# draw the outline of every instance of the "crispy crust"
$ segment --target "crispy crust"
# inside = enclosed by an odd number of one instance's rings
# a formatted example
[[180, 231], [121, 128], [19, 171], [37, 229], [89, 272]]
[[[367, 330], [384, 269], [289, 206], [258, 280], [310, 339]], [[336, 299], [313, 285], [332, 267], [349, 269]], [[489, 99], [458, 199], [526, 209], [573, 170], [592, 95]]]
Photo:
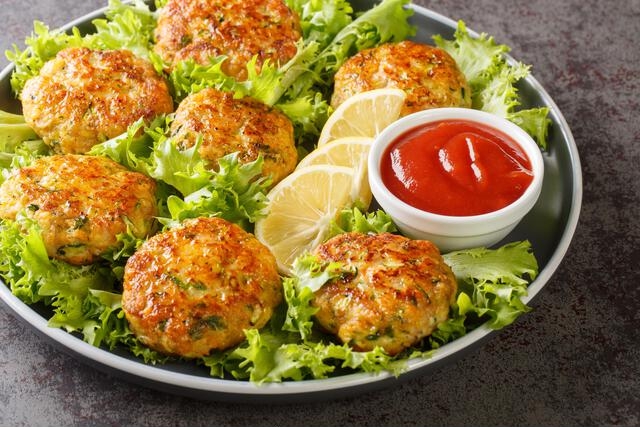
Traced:
[[132, 330], [143, 343], [160, 352], [189, 358], [203, 357], [213, 350], [222, 350], [238, 344], [245, 339], [243, 330], [263, 327], [272, 315], [274, 307], [282, 300], [281, 285], [274, 256], [257, 239], [236, 225], [218, 218], [200, 218], [185, 221], [182, 226], [159, 234], [147, 240], [127, 262], [124, 276], [123, 309]]
[[365, 351], [381, 346], [388, 353], [394, 355], [415, 344], [433, 332], [439, 323], [447, 319], [457, 290], [457, 284], [451, 269], [446, 265], [437, 248], [430, 242], [410, 239], [387, 233], [376, 235], [368, 235], [360, 233], [344, 233], [333, 238], [318, 247], [314, 252], [323, 261], [336, 261], [354, 269], [355, 273], [327, 283], [316, 293], [313, 303], [319, 310], [315, 316], [320, 325], [346, 343], [358, 350]]
[[202, 135], [202, 142], [199, 149], [199, 153], [212, 169], [217, 169], [219, 158], [230, 153], [239, 152], [240, 161], [244, 163], [256, 160], [260, 154], [264, 158], [263, 172], [265, 176], [271, 175], [275, 184], [293, 171], [297, 162], [297, 154], [292, 123], [284, 114], [252, 98], [234, 99], [233, 94], [213, 89], [204, 89], [185, 98], [178, 107], [174, 120], [171, 125], [171, 134], [175, 137], [179, 147], [183, 149], [195, 146], [198, 136]]
[[39, 158], [28, 167], [20, 168], [0, 186], [0, 217], [14, 220], [19, 212], [24, 211], [27, 216], [35, 220], [42, 230], [42, 236], [49, 256], [76, 265], [92, 264], [105, 252], [118, 246], [117, 235], [126, 232], [128, 225], [136, 237], [144, 237], [152, 231], [157, 210], [155, 194], [156, 182], [143, 174], [130, 171], [112, 160], [97, 156], [69, 155], [56, 155]]
[[109, 50], [101, 51], [84, 48], [68, 48], [59, 52], [55, 58], [45, 64], [39, 75], [27, 81], [21, 95], [23, 113], [26, 121], [44, 141], [58, 153], [81, 154], [88, 152], [93, 145], [122, 134], [130, 124], [141, 118], [150, 119], [161, 113], [173, 112], [173, 103], [167, 84], [148, 61], [134, 56], [129, 50]]
[[259, 0], [255, 1], [235, 0], [171, 0], [161, 9], [155, 34], [156, 42], [155, 51], [166, 61], [171, 64], [191, 58], [197, 63], [207, 65], [212, 57], [223, 55], [228, 57], [222, 68], [225, 73], [240, 80], [245, 80], [247, 76], [246, 64], [256, 55], [258, 71], [267, 60], [276, 65], [285, 63], [297, 53], [296, 43], [301, 36], [299, 17], [281, 0]]
[[451, 56], [442, 49], [410, 41], [403, 41], [398, 43], [388, 43], [371, 49], [363, 50], [346, 61], [335, 75], [335, 86], [331, 104], [334, 109], [348, 98], [360, 92], [388, 87], [402, 89], [408, 94], [401, 114], [405, 115], [425, 109], [441, 107], [471, 107], [471, 92], [464, 76]]

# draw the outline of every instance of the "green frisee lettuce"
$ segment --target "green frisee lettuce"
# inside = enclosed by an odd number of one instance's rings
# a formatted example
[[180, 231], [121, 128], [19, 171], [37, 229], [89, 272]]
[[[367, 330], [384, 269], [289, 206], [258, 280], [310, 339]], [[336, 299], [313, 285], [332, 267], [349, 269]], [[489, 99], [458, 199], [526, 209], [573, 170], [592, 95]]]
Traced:
[[170, 136], [169, 130], [172, 118], [169, 116], [157, 118], [147, 127], [141, 119], [132, 125], [126, 133], [93, 147], [88, 154], [105, 156], [131, 169], [145, 174], [174, 189], [176, 194], [165, 194], [163, 198], [166, 202], [168, 217], [160, 217], [161, 222], [166, 226], [174, 226], [185, 219], [201, 216], [217, 216], [235, 223], [246, 229], [260, 217], [266, 214], [266, 193], [271, 183], [271, 178], [262, 176], [263, 159], [260, 155], [255, 161], [245, 163], [239, 162], [238, 153], [232, 153], [218, 159], [218, 170], [212, 170], [199, 155], [200, 137], [193, 147], [181, 149], [176, 140]]
[[6, 56], [8, 60], [14, 63], [15, 67], [10, 80], [13, 91], [19, 96], [27, 80], [38, 75], [45, 63], [55, 57], [59, 51], [69, 47], [84, 47], [92, 49], [127, 49], [144, 58], [151, 59], [157, 70], [161, 71], [161, 65], [158, 58], [152, 54], [151, 47], [153, 31], [156, 25], [156, 16], [142, 0], [134, 0], [126, 4], [118, 0], [110, 0], [109, 5], [105, 12], [105, 19], [96, 19], [91, 22], [97, 31], [83, 36], [78, 28], [74, 27], [68, 33], [58, 29], [52, 30], [40, 21], [35, 21], [33, 34], [25, 40], [26, 47], [22, 50], [14, 44], [12, 51], [7, 51]]
[[531, 309], [521, 301], [527, 294], [527, 284], [537, 276], [538, 270], [538, 265], [529, 241], [520, 241], [507, 244], [497, 249], [477, 248], [452, 252], [444, 255], [445, 262], [450, 265], [459, 282], [461, 290], [458, 296], [457, 304], [461, 315], [472, 313], [487, 319], [487, 324], [490, 328], [499, 329], [511, 324], [517, 317]]
[[437, 46], [447, 51], [454, 59], [465, 76], [471, 88], [473, 108], [492, 113], [509, 120], [520, 126], [535, 139], [542, 149], [546, 149], [548, 128], [551, 122], [548, 117], [549, 107], [532, 108], [525, 110], [515, 110], [520, 104], [517, 82], [526, 77], [530, 74], [530, 66], [517, 62], [509, 62], [505, 56], [510, 50], [509, 46], [497, 44], [493, 38], [482, 32], [476, 39], [470, 35], [463, 21], [459, 21], [453, 40], [446, 40], [440, 34], [433, 37]]
[[74, 266], [48, 257], [40, 231], [36, 223], [23, 216], [19, 216], [16, 221], [0, 219], [0, 275], [6, 280], [13, 294], [26, 303], [42, 303], [50, 307], [53, 313], [49, 321], [49, 326], [80, 333], [85, 341], [96, 346], [103, 345], [111, 349], [122, 345], [134, 354], [144, 358], [147, 363], [161, 362], [167, 358], [143, 346], [130, 330], [121, 310], [119, 293], [113, 293], [115, 278], [110, 267], [100, 263], [87, 266]]
[[392, 219], [386, 212], [379, 210], [372, 212], [364, 213], [357, 207], [353, 208], [345, 209], [340, 212], [335, 220], [331, 222], [327, 239], [339, 234], [347, 232], [374, 233], [381, 233], [386, 232], [393, 233], [398, 231]]
[[49, 150], [43, 142], [36, 134], [26, 123], [22, 115], [14, 114], [0, 110], [0, 184], [5, 180], [8, 174], [14, 169], [28, 163], [28, 158], [32, 158], [47, 154]]

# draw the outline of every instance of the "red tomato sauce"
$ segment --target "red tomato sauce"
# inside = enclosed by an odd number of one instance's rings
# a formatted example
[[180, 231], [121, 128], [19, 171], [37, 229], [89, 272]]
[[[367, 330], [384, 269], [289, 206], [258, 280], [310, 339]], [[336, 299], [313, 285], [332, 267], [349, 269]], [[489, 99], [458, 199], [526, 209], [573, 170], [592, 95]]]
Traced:
[[419, 209], [438, 214], [454, 216], [467, 216], [487, 213], [501, 209], [520, 197], [532, 181], [532, 170], [530, 161], [523, 149], [508, 136], [494, 128], [475, 122], [463, 120], [443, 120], [414, 128], [398, 137], [387, 149], [381, 161], [381, 172], [383, 183], [395, 195], [406, 203]]

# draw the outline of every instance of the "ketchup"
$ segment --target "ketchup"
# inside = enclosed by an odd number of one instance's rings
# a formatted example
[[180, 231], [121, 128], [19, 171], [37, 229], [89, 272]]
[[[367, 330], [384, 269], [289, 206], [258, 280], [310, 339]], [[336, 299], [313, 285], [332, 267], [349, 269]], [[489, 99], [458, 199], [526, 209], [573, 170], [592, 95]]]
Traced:
[[417, 127], [399, 136], [387, 149], [381, 161], [381, 174], [383, 183], [395, 195], [409, 205], [428, 212], [452, 216], [467, 216], [487, 213], [501, 209], [520, 197], [532, 181], [532, 170], [530, 160], [519, 145], [504, 133], [487, 125], [465, 120], [443, 120]]

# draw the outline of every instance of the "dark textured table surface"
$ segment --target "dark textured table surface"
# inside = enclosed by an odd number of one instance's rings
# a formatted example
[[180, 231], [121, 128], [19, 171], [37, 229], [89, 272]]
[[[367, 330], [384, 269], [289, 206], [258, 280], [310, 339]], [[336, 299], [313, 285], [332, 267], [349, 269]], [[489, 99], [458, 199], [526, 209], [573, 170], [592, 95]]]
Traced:
[[[572, 131], [580, 154], [585, 187], [580, 222], [564, 261], [535, 301], [535, 310], [467, 356], [432, 373], [377, 392], [335, 401], [277, 406], [229, 404], [193, 400], [140, 387], [99, 372], [54, 349], [0, 303], [0, 426], [90, 425], [161, 425], [165, 426], [228, 425], [278, 426], [283, 425], [520, 425], [551, 426], [592, 425], [640, 425], [640, 231], [638, 208], [640, 195], [640, 0], [589, 1], [569, 0], [446, 0], [436, 1], [424, 0], [415, 2], [454, 19], [463, 19], [469, 28], [494, 35], [498, 42], [511, 45], [514, 58], [533, 65], [533, 73], [562, 111]], [[55, 28], [107, 3], [101, 0], [0, 0], [0, 52], [25, 39], [37, 18]], [[2, 68], [8, 63], [4, 56], [0, 61]]]

